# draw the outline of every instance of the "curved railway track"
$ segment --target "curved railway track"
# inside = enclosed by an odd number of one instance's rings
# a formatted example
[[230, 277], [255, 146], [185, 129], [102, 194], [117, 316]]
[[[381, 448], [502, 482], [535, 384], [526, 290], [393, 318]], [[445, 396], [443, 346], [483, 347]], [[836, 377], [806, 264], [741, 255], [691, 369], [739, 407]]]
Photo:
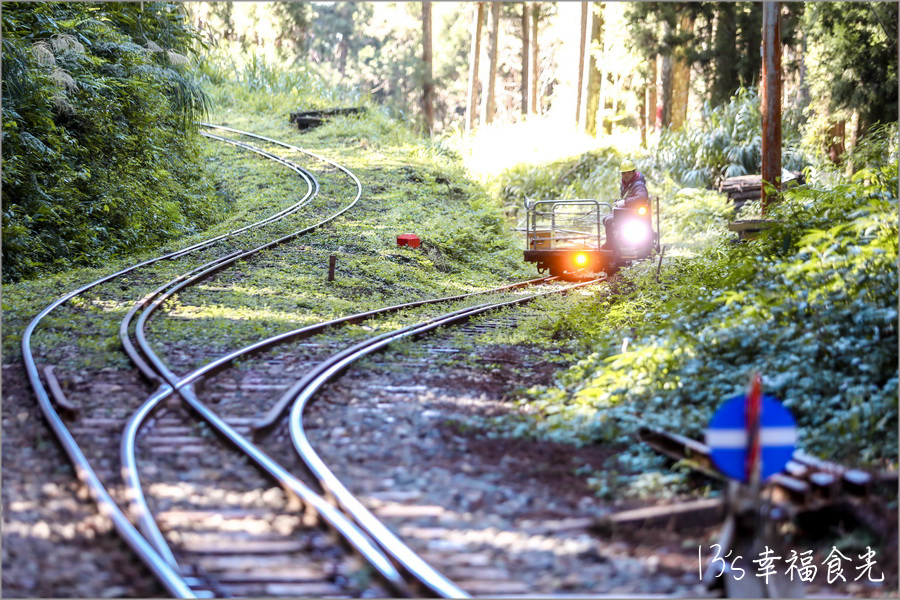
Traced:
[[[125, 515], [66, 424], [50, 401], [51, 394], [59, 407], [70, 413], [80, 412], [83, 407], [73, 403], [64, 395], [58, 377], [51, 367], [44, 369], [47, 386], [41, 379], [31, 347], [32, 336], [43, 319], [60, 307], [106, 284], [126, 277], [163, 260], [175, 260], [210, 249], [224, 241], [229, 241], [252, 229], [260, 228], [295, 214], [318, 194], [318, 183], [308, 171], [289, 161], [245, 143], [225, 139], [220, 136], [209, 136], [255, 152], [290, 168], [302, 177], [307, 189], [300, 200], [275, 214], [228, 233], [165, 255], [148, 260], [97, 280], [70, 292], [41, 311], [25, 329], [22, 342], [23, 355], [27, 374], [45, 418], [59, 439], [74, 465], [79, 478], [84, 482], [103, 513], [109, 517], [121, 535], [172, 595], [189, 597], [196, 594], [190, 586], [205, 586], [210, 589], [200, 591], [202, 596], [217, 591], [215, 585], [208, 585], [194, 577], [184, 577], [171, 555], [165, 553], [151, 536], [151, 543], [137, 532]], [[98, 428], [115, 428], [124, 414], [112, 407], [98, 407], [95, 401], [91, 407], [94, 413], [100, 408], [109, 416], [80, 418], [81, 433], [92, 436], [95, 444], [109, 439], [108, 432], [99, 432]], [[240, 258], [259, 251], [259, 247], [246, 251], [225, 252], [175, 280], [186, 285], [199, 273], [207, 273], [224, 268]], [[377, 551], [338, 515], [330, 518], [362, 547], [374, 551], [369, 561], [380, 566], [386, 579], [402, 585], [396, 573]], [[133, 352], [127, 332], [133, 311], [125, 318], [122, 340], [142, 375], [164, 387], [163, 377]], [[362, 189], [355, 175], [328, 159], [314, 157], [344, 171], [355, 182], [356, 192], [351, 201], [323, 222], [332, 220], [353, 206], [359, 199]], [[104, 472], [103, 479], [111, 479], [110, 459], [94, 449], [93, 453]], [[264, 246], [269, 246], [283, 242], [309, 231], [308, 227], [282, 237]], [[142, 306], [162, 290], [158, 290], [137, 304]], [[326, 514], [335, 512], [326, 505], [320, 510]], [[136, 475], [126, 470], [126, 478]], [[322, 221], [312, 227], [324, 225]]]
[[[203, 124], [209, 128], [249, 137], [321, 160], [346, 174], [356, 185], [355, 197], [327, 218], [260, 245], [233, 249], [242, 234], [297, 215], [318, 196], [320, 185], [315, 176], [295, 162], [245, 142], [204, 132], [203, 136], [255, 153], [296, 172], [307, 188], [298, 201], [265, 218], [219, 236], [134, 265], [73, 290], [45, 308], [28, 325], [21, 340], [26, 371], [42, 412], [99, 508], [169, 593], [178, 597], [269, 595], [371, 595], [425, 593], [429, 595], [463, 597], [467, 594], [417, 556], [369, 514], [359, 510], [308, 451], [300, 453], [316, 478], [308, 485], [271, 458], [251, 440], [253, 431], [272, 427], [290, 399], [286, 394], [264, 417], [221, 416], [198, 399], [194, 384], [247, 356], [339, 326], [431, 304], [467, 302], [479, 294], [508, 292], [550, 280], [545, 278], [473, 294], [415, 302], [362, 313], [281, 334], [218, 358], [179, 377], [149, 345], [146, 323], [166, 301], [191, 286], [241, 261], [323, 226], [356, 205], [363, 190], [358, 178], [343, 166], [283, 142], [237, 130]], [[157, 262], [193, 259], [190, 270], [150, 291], [134, 303], [117, 328], [122, 347], [140, 375], [157, 388], [141, 406], [132, 406], [138, 377], [133, 373], [125, 386], [112, 382], [106, 387], [123, 393], [70, 400], [52, 364], [39, 369], [32, 348], [32, 335], [49, 314], [113, 283], [128, 291], [131, 279], [149, 285], [141, 275]], [[358, 357], [388, 345], [392, 340], [421, 333], [503, 305], [508, 301], [469, 306], [401, 329], [392, 336], [376, 336]], [[153, 480], [152, 488], [161, 492], [172, 487], [171, 478], [212, 494], [195, 493], [191, 501], [147, 502], [140, 475]], [[315, 390], [347, 364], [335, 368], [326, 362], [291, 390]], [[109, 447], [117, 442], [119, 446], [122, 485], [116, 479]], [[229, 465], [229, 478], [216, 475], [216, 468], [191, 468], [191, 455], [208, 467]], [[336, 534], [344, 551], [336, 551], [327, 534]], [[321, 491], [330, 497], [351, 519], [322, 498]], [[248, 499], [248, 481], [251, 489], [269, 489]], [[170, 399], [179, 395], [192, 410]], [[347, 560], [346, 549], [363, 563]], [[511, 302], [516, 304], [537, 296], [533, 294]], [[277, 483], [266, 488], [260, 477]], [[133, 396], [131, 401], [123, 404], [121, 395]], [[263, 532], [260, 536], [247, 535], [247, 530]], [[126, 512], [138, 523], [136, 529]], [[211, 260], [197, 259], [206, 253]]]
[[[463, 597], [532, 591], [516, 580], [516, 570], [458, 556], [459, 548], [407, 542], [404, 514], [418, 519], [435, 515], [404, 506], [385, 524], [378, 502], [363, 502], [323, 459], [305, 428], [309, 408], [338, 377], [375, 353], [453, 326], [472, 336], [491, 328], [515, 327], [517, 316], [505, 314], [486, 324], [470, 324], [477, 317], [597, 283], [602, 278], [564, 286], [549, 276], [478, 292], [398, 304], [299, 327], [226, 351], [201, 345], [177, 356], [151, 327], [184, 292], [240, 264], [252, 266], [264, 253], [328, 225], [359, 203], [363, 188], [358, 178], [344, 166], [276, 139], [204, 123], [204, 127], [290, 151], [291, 157], [224, 135], [202, 132], [204, 137], [260, 156], [296, 173], [306, 190], [274, 213], [240, 228], [118, 271], [69, 292], [42, 310], [26, 327], [21, 341], [26, 371], [43, 413], [100, 510], [170, 595], [178, 597], [355, 597], [400, 596]], [[91, 385], [71, 385], [48, 358], [39, 369], [32, 337], [45, 319], [52, 321], [64, 306], [73, 311], [90, 304], [108, 308], [122, 349], [134, 368], [125, 375], [112, 368], [97, 368]], [[321, 182], [293, 156], [300, 153], [342, 174], [350, 191], [322, 218]], [[154, 267], [164, 261], [177, 261], [182, 274], [160, 278]], [[446, 532], [450, 527], [439, 519], [425, 528]], [[121, 292], [141, 294], [122, 307]]]

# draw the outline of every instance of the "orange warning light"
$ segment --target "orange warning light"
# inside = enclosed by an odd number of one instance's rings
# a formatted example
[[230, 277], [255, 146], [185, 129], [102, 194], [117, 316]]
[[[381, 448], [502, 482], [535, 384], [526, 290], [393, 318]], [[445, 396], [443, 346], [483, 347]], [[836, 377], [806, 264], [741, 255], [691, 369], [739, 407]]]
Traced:
[[647, 213], [647, 207], [645, 206], [640, 206], [638, 209], [638, 214], [643, 216], [644, 215]]
[[575, 255], [575, 261], [576, 265], [580, 266], [584, 266], [587, 262], [587, 255], [583, 253], [579, 253]]

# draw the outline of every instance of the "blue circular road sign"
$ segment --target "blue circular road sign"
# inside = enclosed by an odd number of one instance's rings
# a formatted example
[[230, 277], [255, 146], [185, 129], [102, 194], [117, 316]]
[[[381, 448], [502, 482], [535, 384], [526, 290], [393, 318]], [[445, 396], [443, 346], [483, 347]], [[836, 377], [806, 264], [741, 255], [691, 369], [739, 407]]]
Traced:
[[[727, 476], [742, 482], [747, 482], [746, 467], [746, 460], [748, 448], [748, 436], [745, 411], [746, 395], [740, 395], [725, 401], [713, 415], [706, 433], [706, 443], [710, 447], [712, 459], [718, 468]], [[761, 400], [760, 425], [760, 478], [763, 480], [781, 471], [792, 457], [795, 447], [797, 434], [795, 421], [789, 410], [773, 397], [764, 395]]]

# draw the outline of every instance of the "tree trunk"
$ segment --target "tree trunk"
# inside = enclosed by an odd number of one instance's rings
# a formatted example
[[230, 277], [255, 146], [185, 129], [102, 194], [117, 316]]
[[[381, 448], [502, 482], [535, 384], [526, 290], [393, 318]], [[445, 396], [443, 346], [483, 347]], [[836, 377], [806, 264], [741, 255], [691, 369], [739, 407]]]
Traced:
[[762, 42], [762, 14], [763, 2], [751, 2], [736, 6], [737, 13], [736, 17], [737, 27], [740, 32], [739, 46], [741, 50], [740, 56], [736, 62], [737, 66], [739, 85], [748, 86], [758, 85], [762, 62], [760, 50]]
[[[846, 151], [851, 152], [856, 148], [862, 133], [861, 129], [862, 121], [858, 110], [853, 110], [849, 124], [849, 137], [846, 141]], [[845, 175], [849, 178], [854, 173], [856, 165], [854, 165], [852, 160], [847, 160], [845, 167]]]
[[648, 120], [647, 111], [649, 96], [649, 86], [645, 85], [642, 91], [641, 97], [640, 116], [640, 124], [641, 146], [645, 148], [647, 147], [647, 126]]
[[[660, 116], [659, 121], [659, 127], [669, 127], [671, 120], [672, 78], [672, 59], [671, 52], [661, 55], [659, 71], [660, 82], [659, 104], [658, 112]], [[663, 20], [663, 39], [670, 38], [672, 27], [667, 20]]]
[[658, 55], [654, 55], [651, 61], [650, 77], [648, 82], [649, 88], [649, 99], [647, 105], [647, 124], [649, 129], [654, 130], [657, 126], [657, 82], [658, 74], [657, 63]]
[[540, 3], [536, 2], [532, 6], [532, 22], [531, 45], [531, 66], [532, 72], [530, 80], [531, 84], [531, 101], [530, 103], [532, 114], [541, 114], [541, 107], [538, 95], [539, 69], [539, 57], [538, 34], [540, 11]]
[[472, 35], [472, 40], [469, 64], [468, 89], [468, 103], [466, 109], [466, 130], [469, 134], [475, 125], [477, 101], [478, 95], [480, 51], [482, 27], [484, 19], [484, 2], [477, 2], [474, 14], [474, 19]]
[[589, 10], [589, 2], [581, 2], [581, 11], [580, 46], [578, 64], [577, 95], [576, 98], [576, 125], [580, 130], [582, 125], [581, 116], [582, 93], [584, 82], [585, 53], [587, 30], [587, 25]]
[[491, 2], [491, 16], [489, 46], [489, 68], [487, 76], [487, 90], [482, 99], [482, 122], [489, 125], [493, 120], [495, 112], [495, 85], [498, 55], [499, 16], [500, 10], [500, 2]]
[[827, 151], [830, 159], [833, 164], [840, 164], [841, 158], [845, 151], [845, 138], [846, 122], [842, 120], [832, 124], [828, 133], [828, 144]]
[[[691, 65], [686, 59], [682, 49], [678, 49], [672, 75], [673, 83], [671, 110], [671, 129], [678, 130], [682, 128], [686, 120], [690, 85], [690, 75]], [[680, 38], [693, 33], [694, 23], [694, 17], [686, 13], [681, 19], [679, 34]]]
[[348, 46], [346, 42], [342, 39], [338, 45], [338, 70], [342, 77], [345, 73], [347, 58], [348, 50]]
[[606, 106], [606, 97], [609, 93], [607, 82], [607, 76], [606, 61], [605, 61], [607, 41], [604, 37], [600, 45], [601, 50], [599, 55], [600, 75], [600, 86], [598, 94], [598, 98], [599, 112], [597, 116], [598, 123], [601, 128], [605, 125], [605, 116], [607, 115]]
[[592, 10], [591, 40], [585, 118], [585, 130], [590, 135], [596, 137], [597, 133], [597, 116], [600, 106], [600, 101], [602, 81], [597, 59], [598, 55], [602, 54], [603, 44], [602, 34], [603, 30], [602, 4], [598, 7], [597, 3], [593, 3]]
[[714, 49], [715, 55], [713, 81], [710, 97], [711, 106], [717, 106], [726, 102], [737, 89], [740, 84], [737, 70], [735, 5], [730, 2], [721, 2], [716, 5], [717, 14], [716, 19]]
[[434, 112], [433, 101], [434, 93], [433, 72], [432, 49], [432, 36], [431, 1], [423, 1], [422, 6], [423, 43], [424, 80], [423, 85], [423, 110], [427, 129], [430, 135], [434, 129]]
[[799, 106], [808, 106], [810, 102], [810, 92], [807, 80], [806, 56], [807, 54], [807, 35], [801, 32], [802, 40], [800, 47], [799, 66], [799, 82], [798, 86]]
[[522, 23], [521, 21], [522, 31], [522, 74], [521, 97], [521, 111], [523, 116], [528, 115], [528, 101], [530, 96], [529, 73], [530, 75], [529, 58], [530, 54], [529, 39], [530, 27], [529, 10], [529, 6], [527, 2], [523, 2]]
[[[763, 55], [760, 106], [762, 122], [761, 149], [762, 182], [780, 190], [782, 166], [782, 137], [781, 106], [782, 102], [781, 25], [781, 2], [765, 2], [763, 9]], [[762, 213], [766, 212], [767, 205], [774, 199], [769, 197], [764, 184], [762, 189]]]

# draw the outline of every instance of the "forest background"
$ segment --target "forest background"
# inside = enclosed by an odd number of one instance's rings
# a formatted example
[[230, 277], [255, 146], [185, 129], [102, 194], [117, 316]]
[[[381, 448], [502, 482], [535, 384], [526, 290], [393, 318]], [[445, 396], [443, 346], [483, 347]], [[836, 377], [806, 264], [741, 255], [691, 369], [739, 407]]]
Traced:
[[[12, 281], [139, 250], [210, 223], [225, 208], [194, 160], [194, 121], [209, 109], [209, 88], [232, 78], [260, 99], [301, 86], [329, 91], [318, 104], [369, 105], [417, 127], [460, 153], [472, 173], [486, 180], [519, 163], [545, 163], [607, 145], [622, 154], [653, 157], [639, 165], [657, 179], [710, 188], [724, 177], [759, 171], [759, 114], [755, 89], [760, 73], [761, 4], [748, 2], [586, 3], [545, 2], [405, 3], [327, 2], [56, 3], [39, 5], [3, 2], [3, 280]], [[836, 165], [876, 123], [897, 122], [897, 3], [782, 3], [784, 167], [798, 171], [826, 161]], [[500, 190], [510, 205], [521, 199], [521, 184]]]

